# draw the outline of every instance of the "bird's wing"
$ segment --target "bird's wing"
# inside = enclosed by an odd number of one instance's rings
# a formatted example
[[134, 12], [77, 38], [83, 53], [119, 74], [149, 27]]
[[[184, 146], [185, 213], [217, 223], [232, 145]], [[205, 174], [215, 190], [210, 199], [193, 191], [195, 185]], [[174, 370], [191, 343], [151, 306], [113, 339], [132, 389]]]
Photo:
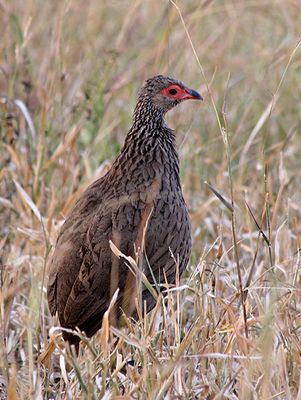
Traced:
[[[153, 207], [154, 200], [160, 189], [160, 180], [154, 179], [147, 182], [143, 188], [140, 184], [139, 190], [133, 183], [128, 195], [121, 186], [116, 192], [117, 185], [108, 184], [115, 189], [109, 192], [105, 186], [106, 197], [102, 199], [88, 192], [83, 194], [70, 214], [61, 230], [50, 265], [50, 269], [48, 289], [48, 300], [51, 313], [58, 312], [60, 323], [64, 326], [78, 326], [83, 328], [90, 324], [94, 331], [93, 320], [99, 325], [102, 315], [106, 311], [110, 299], [116, 288], [120, 287], [120, 296], [117, 302], [122, 303], [122, 291], [133, 286], [132, 277], [124, 260], [119, 260], [111, 251], [109, 241], [111, 239], [123, 254], [133, 256], [135, 247], [139, 248], [144, 226]], [[98, 194], [102, 192], [103, 187], [94, 184]]]
[[90, 221], [90, 225], [84, 238], [85, 248], [84, 253], [72, 286], [70, 288], [68, 297], [64, 305], [64, 309], [61, 319], [63, 319], [68, 326], [80, 326], [92, 316], [106, 310], [110, 292], [108, 290], [110, 279], [111, 257], [111, 252], [109, 244], [112, 228], [111, 214], [98, 214]]
[[62, 227], [56, 242], [55, 249], [47, 267], [49, 274], [47, 293], [49, 308], [52, 315], [58, 311], [61, 315], [60, 305], [65, 304], [76, 279], [79, 273], [86, 249], [85, 248], [85, 237], [91, 222], [92, 216], [101, 203], [102, 199], [102, 193], [104, 192], [105, 180], [103, 177], [93, 183], [79, 198]]
[[110, 248], [109, 239], [124, 255], [134, 257], [135, 251], [141, 244], [143, 230], [148, 218], [152, 211], [154, 199], [160, 188], [160, 183], [157, 179], [148, 185], [147, 191], [137, 192], [135, 187], [131, 193], [115, 197], [103, 204], [102, 213], [96, 213], [91, 221], [85, 240], [85, 247], [86, 251], [66, 303], [63, 319], [70, 326], [83, 326], [88, 334], [86, 326], [91, 324], [94, 332], [93, 319], [98, 326], [102, 316], [108, 307], [110, 299], [116, 290], [120, 289], [117, 305], [123, 308], [134, 308], [129, 305], [130, 300], [124, 298], [124, 292], [133, 292], [135, 285], [135, 280], [124, 259], [116, 257]]

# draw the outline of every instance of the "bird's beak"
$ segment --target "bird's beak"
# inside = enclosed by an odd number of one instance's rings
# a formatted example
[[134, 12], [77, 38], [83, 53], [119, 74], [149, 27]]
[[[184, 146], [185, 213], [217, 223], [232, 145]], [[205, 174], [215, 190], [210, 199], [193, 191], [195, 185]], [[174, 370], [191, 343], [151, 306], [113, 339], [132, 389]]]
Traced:
[[194, 90], [189, 88], [185, 88], [185, 93], [182, 97], [182, 100], [191, 99], [199, 100], [203, 100], [203, 98], [198, 92]]

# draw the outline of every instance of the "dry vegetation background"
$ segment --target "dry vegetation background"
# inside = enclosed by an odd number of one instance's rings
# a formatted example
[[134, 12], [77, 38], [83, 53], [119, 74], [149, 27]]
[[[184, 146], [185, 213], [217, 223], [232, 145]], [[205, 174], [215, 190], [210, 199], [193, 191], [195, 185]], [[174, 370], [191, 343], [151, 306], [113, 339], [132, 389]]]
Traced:
[[[0, 392], [3, 399], [118, 399], [177, 399], [300, 399], [301, 335], [300, 257], [301, 237], [301, 106], [301, 4], [299, 0], [225, 1], [178, 0], [176, 4], [161, 0], [128, 1], [54, 0], [0, 0], [0, 49], [0, 227], [1, 274], [0, 309]], [[105, 331], [83, 346], [79, 359], [73, 360], [58, 347], [49, 360], [39, 364], [38, 358], [49, 342], [49, 328], [58, 322], [49, 315], [45, 295], [46, 261], [60, 225], [79, 192], [94, 179], [104, 173], [118, 152], [129, 128], [137, 91], [144, 79], [158, 73], [171, 74], [202, 93], [205, 99], [202, 104], [189, 102], [178, 107], [168, 117], [169, 124], [176, 128], [180, 150], [182, 182], [193, 225], [193, 256], [176, 292], [168, 292], [166, 300], [142, 321], [112, 333], [109, 342]], [[65, 358], [71, 366], [68, 373], [64, 368]], [[131, 360], [136, 360], [133, 367], [126, 365]]]

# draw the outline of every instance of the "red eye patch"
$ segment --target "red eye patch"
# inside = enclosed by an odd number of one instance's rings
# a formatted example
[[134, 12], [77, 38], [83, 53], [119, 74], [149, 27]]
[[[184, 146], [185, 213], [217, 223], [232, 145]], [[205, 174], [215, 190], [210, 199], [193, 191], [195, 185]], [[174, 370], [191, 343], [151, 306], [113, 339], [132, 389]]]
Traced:
[[174, 100], [184, 100], [193, 99], [202, 100], [202, 98], [199, 93], [192, 89], [185, 87], [184, 88], [179, 86], [175, 84], [173, 84], [165, 88], [160, 92], [161, 94]]
[[183, 99], [186, 93], [185, 94], [185, 90], [178, 86], [173, 84], [168, 87], [163, 89], [161, 92], [163, 95], [173, 99]]

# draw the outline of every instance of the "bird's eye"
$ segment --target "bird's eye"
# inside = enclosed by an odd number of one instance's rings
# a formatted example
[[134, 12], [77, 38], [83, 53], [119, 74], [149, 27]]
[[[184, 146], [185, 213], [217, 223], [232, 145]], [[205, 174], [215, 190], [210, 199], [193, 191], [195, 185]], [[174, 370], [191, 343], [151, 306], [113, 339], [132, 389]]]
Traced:
[[174, 95], [178, 94], [177, 93], [177, 90], [173, 88], [169, 90], [169, 94]]

